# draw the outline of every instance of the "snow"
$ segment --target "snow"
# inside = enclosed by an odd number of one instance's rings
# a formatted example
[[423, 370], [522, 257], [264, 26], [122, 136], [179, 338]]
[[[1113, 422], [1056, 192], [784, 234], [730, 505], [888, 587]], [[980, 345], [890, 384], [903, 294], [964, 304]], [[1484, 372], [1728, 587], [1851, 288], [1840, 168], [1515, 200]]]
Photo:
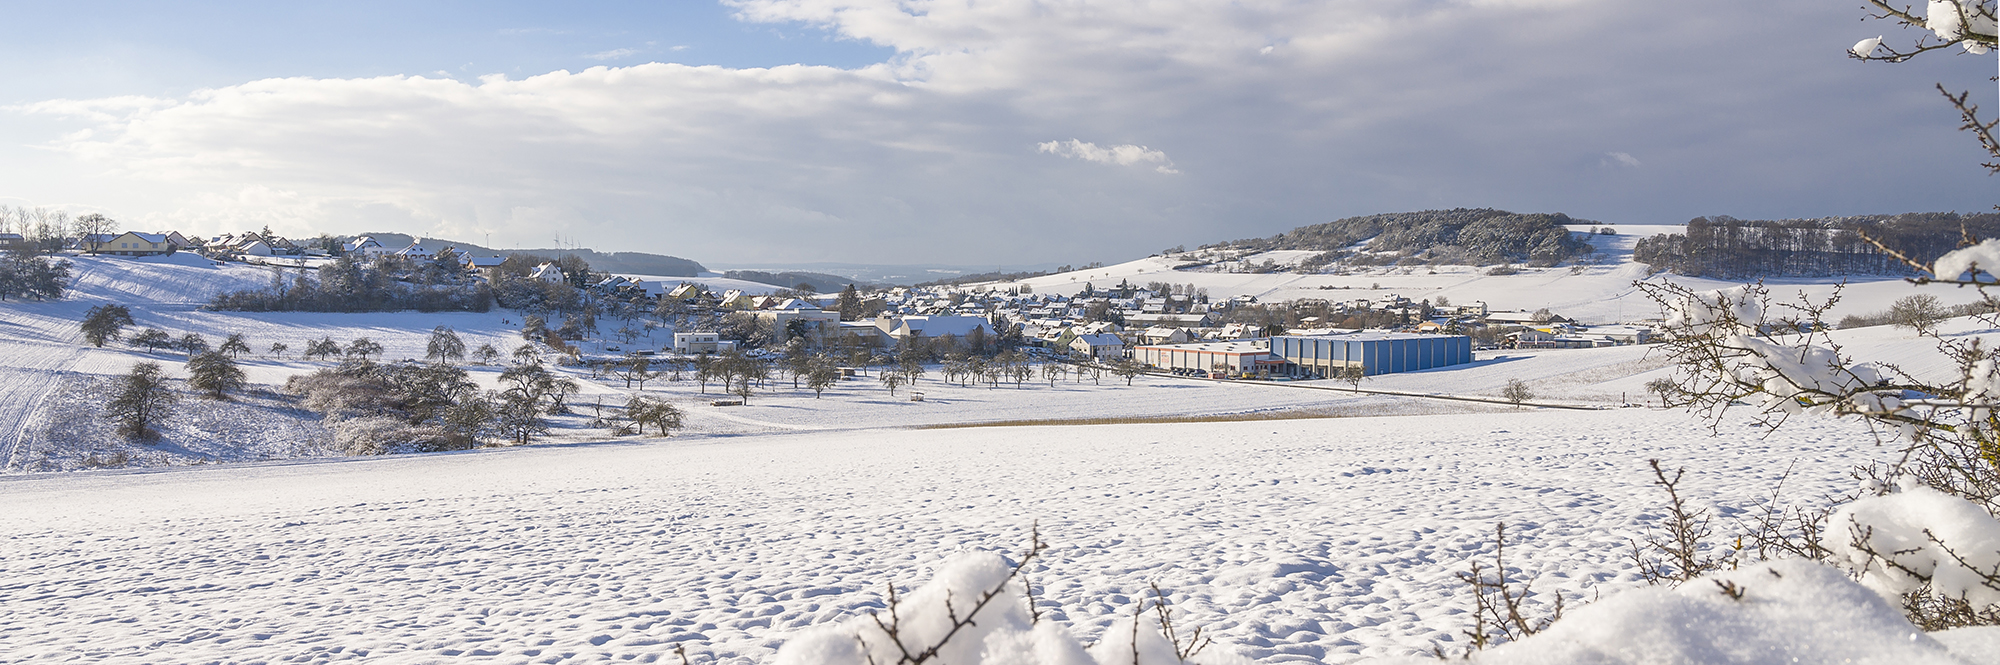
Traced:
[[[1518, 643], [1499, 647], [1472, 659], [1475, 663], [1596, 664], [1687, 663], [1869, 663], [1887, 665], [1958, 665], [1966, 662], [1945, 645], [1916, 629], [1891, 605], [1830, 568], [1803, 561], [1778, 561], [1710, 575], [1674, 589], [1647, 589], [1618, 595], [1578, 609], [1549, 630]], [[1973, 651], [1962, 655], [1988, 657], [1992, 654]]]
[[[1024, 662], [1130, 662], [1133, 610], [1160, 585], [1183, 627], [1216, 639], [1201, 662], [1347, 663], [1462, 651], [1471, 599], [1456, 574], [1493, 555], [1492, 525], [1508, 524], [1510, 566], [1537, 589], [1529, 609], [1545, 611], [1553, 593], [1586, 605], [1545, 634], [1477, 656], [1491, 662], [1954, 662], [1992, 662], [2000, 637], [1993, 629], [1917, 634], [1870, 590], [1803, 563], [1745, 567], [1721, 577], [1749, 590], [1739, 602], [1702, 580], [1676, 590], [1640, 589], [1627, 544], [1663, 520], [1646, 459], [1690, 469], [1682, 490], [1719, 513], [1718, 526], [1760, 512], [1787, 467], [1786, 496], [1810, 500], [1852, 489], [1847, 469], [1892, 455], [1856, 422], [1801, 417], [1775, 432], [1737, 414], [1711, 430], [1682, 412], [1620, 407], [1670, 368], [1650, 347], [1480, 353], [1471, 366], [1368, 378], [1357, 393], [1329, 383], [1241, 383], [1158, 377], [959, 387], [930, 376], [892, 396], [872, 375], [841, 382], [820, 398], [774, 378], [742, 406], [716, 407], [693, 381], [653, 381], [644, 391], [688, 410], [688, 428], [675, 437], [610, 439], [574, 428], [531, 446], [378, 458], [328, 458], [320, 423], [267, 393], [286, 377], [325, 366], [297, 359], [305, 339], [371, 337], [390, 359], [421, 358], [432, 326], [451, 325], [470, 347], [519, 345], [515, 313], [248, 314], [197, 311], [214, 291], [267, 284], [271, 270], [175, 257], [79, 260], [78, 294], [68, 301], [0, 305], [0, 504], [8, 555], [0, 558], [0, 652], [17, 661], [165, 662], [338, 661], [672, 662], [683, 644], [697, 663], [836, 662], [894, 583], [920, 614], [942, 591], [981, 588], [1038, 527], [1050, 548], [1026, 569], [1042, 620], [1022, 625], [1026, 599], [1008, 595], [1000, 615], [964, 642]], [[227, 404], [192, 399], [161, 445], [71, 450], [51, 458], [51, 441], [90, 434], [90, 387], [149, 358], [177, 372], [179, 355], [82, 346], [74, 323], [90, 305], [128, 303], [139, 325], [210, 337], [241, 331], [260, 354], [275, 340], [293, 345], [288, 358], [244, 358], [254, 389]], [[1269, 293], [1354, 293], [1318, 285], [1406, 279], [1457, 295], [1491, 288], [1534, 308], [1532, 298], [1584, 299], [1612, 292], [1617, 265], [1516, 275], [1241, 275], [1173, 272], [1171, 259], [1088, 270], [1214, 281]], [[1884, 537], [1921, 538], [1922, 526], [1976, 543], [1995, 535], [1912, 490], [1850, 507]], [[1844, 352], [1922, 373], [1953, 372], [1950, 359], [1906, 330], [1880, 327], [1833, 333]], [[1285, 412], [1331, 417], [1230, 422], [924, 428], [943, 424], [1124, 420]], [[1429, 399], [1420, 395], [1493, 395], [1512, 378], [1527, 381], [1540, 398], [1601, 409], [1541, 410]], [[585, 381], [579, 409], [624, 402], [623, 382]], [[1848, 289], [1875, 312], [1909, 285], [1888, 279]], [[135, 467], [56, 474], [23, 471], [80, 468], [127, 450]], [[1962, 318], [1939, 327], [1949, 340], [1998, 332]], [[492, 386], [496, 368], [469, 367], [477, 381]], [[1142, 620], [1141, 651], [1162, 646]], [[1630, 243], [1632, 226], [1593, 241]]]
[[1850, 50], [1854, 55], [1862, 57], [1868, 57], [1877, 49], [1883, 40], [1882, 36], [1863, 39], [1857, 42]]
[[1847, 488], [1846, 468], [1883, 453], [1854, 424], [1820, 420], [1773, 432], [1732, 420], [1715, 439], [1680, 412], [1622, 409], [1196, 424], [790, 432], [754, 436], [711, 434], [383, 458], [17, 476], [0, 481], [0, 503], [33, 509], [6, 511], [0, 651], [19, 659], [188, 662], [311, 659], [415, 663], [484, 653], [500, 661], [666, 659], [683, 642], [700, 662], [762, 663], [793, 633], [883, 608], [885, 584], [918, 586], [963, 551], [1019, 553], [1035, 523], [1052, 547], [1030, 571], [1044, 615], [1084, 641], [1101, 639], [1158, 582], [1191, 626], [1256, 662], [1346, 662], [1460, 647], [1469, 599], [1455, 576], [1472, 557], [1492, 557], [1492, 523], [1509, 523], [1511, 563], [1540, 588], [1584, 599], [1636, 586], [1625, 556], [1626, 540], [1661, 518], [1643, 460], [1655, 457], [1692, 469], [1684, 485], [1732, 514], [1755, 509], [1785, 466], [1798, 462], [1787, 493], [1805, 498]]
[[[1952, 280], [1965, 279], [1980, 281], [1991, 281], [1994, 275], [1993, 270], [2000, 270], [2000, 239], [1988, 239], [1976, 245], [1952, 251], [1939, 258], [1933, 265], [1933, 273], [1940, 279]], [[1983, 278], [1976, 275], [1986, 275]]]
[[1831, 519], [1832, 529], [1845, 530], [1846, 536], [1830, 539], [1830, 547], [1845, 566], [1859, 573], [1863, 583], [1892, 601], [1919, 588], [1926, 579], [1930, 582], [1930, 592], [1940, 598], [1963, 598], [1977, 607], [2000, 604], [2000, 591], [1983, 584], [1982, 573], [2000, 569], [2000, 522], [1984, 509], [1965, 500], [1924, 487], [1912, 487], [1893, 494], [1863, 498], [1842, 507]]

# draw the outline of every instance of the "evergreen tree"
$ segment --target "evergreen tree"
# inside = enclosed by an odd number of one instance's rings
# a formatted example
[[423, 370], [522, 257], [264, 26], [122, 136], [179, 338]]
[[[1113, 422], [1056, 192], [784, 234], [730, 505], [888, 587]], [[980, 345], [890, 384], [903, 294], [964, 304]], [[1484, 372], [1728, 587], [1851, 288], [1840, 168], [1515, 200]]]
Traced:
[[848, 284], [838, 295], [836, 308], [842, 321], [854, 321], [861, 319], [863, 304], [855, 284]]

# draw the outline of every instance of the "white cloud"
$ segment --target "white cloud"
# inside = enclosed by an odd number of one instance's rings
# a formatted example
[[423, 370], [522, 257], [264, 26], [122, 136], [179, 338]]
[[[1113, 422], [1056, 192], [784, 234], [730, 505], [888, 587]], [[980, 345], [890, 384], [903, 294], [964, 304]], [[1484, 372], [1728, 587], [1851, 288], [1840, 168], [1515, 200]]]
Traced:
[[[554, 227], [582, 242], [713, 260], [938, 260], [986, 263], [1097, 260], [1153, 250], [1162, 236], [1193, 244], [1269, 233], [1342, 215], [1463, 205], [1553, 211], [1612, 221], [1674, 221], [1722, 209], [1741, 217], [1985, 206], [1979, 170], [1853, 174], [1837, 167], [1855, 152], [1899, 164], [1946, 163], [1937, 153], [1966, 146], [1926, 85], [1962, 69], [1982, 81], [1988, 70], [1948, 59], [1897, 95], [1877, 84], [1912, 77], [1893, 68], [1859, 69], [1818, 44], [1853, 30], [1854, 10], [1817, 1], [1628, 3], [1575, 0], [1429, 0], [1413, 3], [1326, 2], [1322, 0], [1103, 0], [1091, 3], [984, 0], [730, 0], [744, 21], [803, 22], [896, 51], [886, 62], [855, 69], [801, 66], [748, 69], [652, 64], [530, 76], [259, 80], [178, 96], [46, 101], [11, 108], [67, 123], [38, 144], [102, 173], [91, 186], [40, 198], [114, 197], [121, 217], [225, 225], [267, 218], [336, 233], [423, 224], [426, 234], [492, 232], [496, 243], [545, 244]], [[1175, 162], [1201, 165], [1176, 178], [1140, 178], [1116, 168], [1050, 169], [1040, 154], [1174, 173]], [[1130, 137], [1174, 148], [1173, 157], [1142, 145], [1101, 145], [1061, 136]], [[1614, 170], [1637, 166], [1643, 153], [1648, 179], [1615, 178]], [[1056, 250], [1036, 240], [1058, 232], [1078, 240]]]
[[589, 59], [603, 61], [623, 59], [639, 54], [640, 51], [629, 48], [619, 48], [595, 53], [587, 54], [582, 57]]
[[1071, 138], [1068, 142], [1052, 141], [1037, 144], [1038, 151], [1092, 162], [1125, 166], [1148, 164], [1156, 164], [1156, 171], [1166, 174], [1179, 174], [1178, 170], [1172, 169], [1172, 163], [1164, 152], [1137, 145], [1118, 145], [1104, 148], [1091, 143]]

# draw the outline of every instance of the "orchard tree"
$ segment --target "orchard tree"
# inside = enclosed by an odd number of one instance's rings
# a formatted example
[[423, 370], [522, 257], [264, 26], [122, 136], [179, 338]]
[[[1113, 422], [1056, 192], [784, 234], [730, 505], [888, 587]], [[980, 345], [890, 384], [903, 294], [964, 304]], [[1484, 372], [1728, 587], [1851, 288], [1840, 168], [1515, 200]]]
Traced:
[[169, 416], [178, 397], [171, 388], [159, 363], [147, 361], [135, 364], [130, 373], [117, 379], [112, 397], [105, 407], [106, 415], [117, 424], [120, 433], [135, 439], [152, 439], [158, 437], [152, 426]]
[[85, 340], [95, 347], [102, 348], [106, 343], [119, 340], [125, 328], [135, 324], [129, 310], [125, 305], [107, 304], [93, 307], [87, 312], [80, 325]]
[[196, 355], [208, 352], [211, 347], [206, 338], [197, 333], [190, 332], [183, 335], [176, 343], [176, 347], [191, 358]]
[[627, 417], [635, 424], [642, 435], [648, 425], [655, 427], [662, 437], [670, 436], [672, 430], [681, 428], [683, 424], [683, 413], [675, 406], [662, 400], [647, 396], [642, 395], [632, 397], [626, 405]]
[[316, 356], [324, 359], [341, 354], [340, 344], [329, 337], [325, 337], [319, 340], [308, 340], [303, 355], [309, 360]]
[[440, 325], [433, 329], [427, 345], [427, 358], [440, 363], [456, 360], [461, 360], [465, 357], [466, 345], [453, 329], [447, 326]]
[[347, 356], [359, 356], [363, 361], [368, 360], [369, 356], [382, 354], [384, 350], [382, 346], [367, 337], [361, 337], [352, 341], [345, 350]]
[[268, 354], [282, 360], [283, 354], [289, 350], [289, 346], [282, 342], [273, 342], [268, 349]]
[[216, 350], [229, 355], [233, 360], [240, 354], [253, 352], [245, 340], [244, 335], [240, 333], [231, 333]]
[[175, 341], [165, 331], [154, 328], [146, 328], [134, 336], [131, 341], [136, 346], [146, 347], [149, 353], [154, 352], [161, 348], [173, 346]]
[[203, 352], [189, 358], [187, 362], [188, 377], [187, 382], [190, 387], [207, 393], [210, 399], [226, 399], [225, 391], [240, 389], [246, 382], [245, 373], [232, 358], [221, 352]]

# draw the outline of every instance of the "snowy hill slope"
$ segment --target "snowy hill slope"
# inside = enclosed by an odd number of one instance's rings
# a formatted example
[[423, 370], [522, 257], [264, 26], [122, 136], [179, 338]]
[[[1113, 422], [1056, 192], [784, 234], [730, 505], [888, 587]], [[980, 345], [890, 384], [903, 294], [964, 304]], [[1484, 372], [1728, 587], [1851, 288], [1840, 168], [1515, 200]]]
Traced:
[[[1739, 282], [1650, 273], [1647, 266], [1632, 261], [1632, 246], [1644, 236], [1681, 231], [1681, 226], [1619, 226], [1619, 234], [1586, 236], [1602, 257], [1596, 265], [1520, 269], [1517, 275], [1488, 275], [1488, 269], [1470, 266], [1348, 268], [1344, 274], [1247, 273], [1209, 272], [1213, 268], [1178, 270], [1174, 267], [1190, 263], [1193, 255], [1155, 256], [1114, 265], [1030, 278], [1011, 283], [988, 284], [1000, 288], [1026, 284], [1036, 293], [1074, 295], [1088, 284], [1100, 290], [1126, 281], [1141, 286], [1154, 281], [1205, 287], [1216, 300], [1245, 294], [1269, 302], [1309, 298], [1335, 300], [1375, 299], [1392, 293], [1416, 300], [1444, 298], [1461, 306], [1484, 300], [1491, 309], [1532, 311], [1542, 308], [1589, 323], [1631, 322], [1659, 317], [1658, 308], [1632, 285], [1634, 281], [1671, 282], [1702, 290], [1737, 286]], [[1884, 312], [1896, 299], [1920, 292], [1933, 294], [1949, 305], [1976, 301], [1976, 294], [1950, 289], [1920, 290], [1900, 279], [1872, 275], [1849, 277], [1833, 317]], [[1768, 280], [1773, 297], [1794, 301], [1801, 292], [1816, 301], [1831, 296], [1843, 279]], [[1251, 258], [1293, 263], [1311, 252], [1269, 252]]]

